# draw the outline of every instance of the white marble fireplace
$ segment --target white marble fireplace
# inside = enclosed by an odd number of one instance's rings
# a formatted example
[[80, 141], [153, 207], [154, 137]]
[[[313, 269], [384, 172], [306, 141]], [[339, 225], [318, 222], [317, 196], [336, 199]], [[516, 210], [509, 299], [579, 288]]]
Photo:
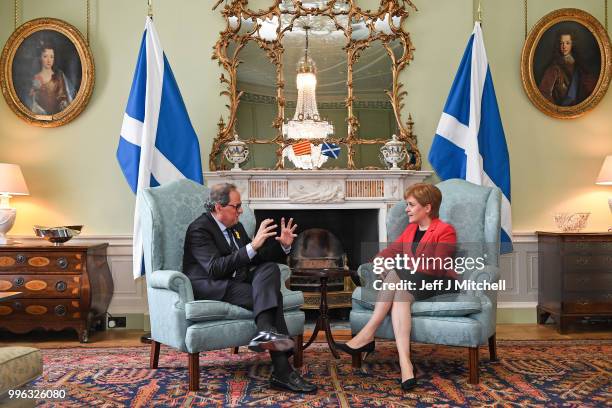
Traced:
[[235, 183], [241, 194], [242, 201], [254, 210], [309, 210], [332, 209], [378, 209], [378, 236], [381, 241], [386, 241], [386, 218], [388, 209], [403, 199], [403, 193], [408, 186], [422, 181], [433, 173], [429, 171], [397, 170], [246, 170], [242, 171], [226, 171], [204, 172], [204, 179], [208, 186], [222, 182]]

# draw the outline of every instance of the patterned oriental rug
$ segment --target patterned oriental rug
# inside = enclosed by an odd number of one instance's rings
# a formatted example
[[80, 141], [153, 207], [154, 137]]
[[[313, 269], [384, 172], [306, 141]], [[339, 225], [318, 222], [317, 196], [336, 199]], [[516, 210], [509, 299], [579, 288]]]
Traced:
[[394, 342], [380, 342], [376, 343], [376, 352], [366, 360], [362, 370], [352, 370], [348, 355], [335, 361], [325, 344], [316, 343], [305, 351], [303, 372], [306, 377], [319, 385], [319, 392], [315, 395], [301, 395], [269, 390], [268, 383], [271, 367], [266, 356], [250, 352], [244, 346], [236, 356], [225, 350], [201, 354], [201, 391], [190, 394], [187, 389], [187, 356], [162, 346], [158, 370], [148, 370], [149, 352], [147, 347], [43, 349], [45, 374], [33, 386], [38, 389], [66, 389], [66, 399], [51, 401], [39, 401], [39, 406], [84, 407], [223, 407], [364, 407], [499, 406], [530, 407], [534, 406], [595, 407], [609, 406], [612, 396], [612, 341], [594, 341], [498, 342], [498, 362], [489, 362], [487, 348], [481, 348], [480, 385], [470, 385], [467, 381], [467, 351], [456, 348], [421, 344], [414, 344], [414, 356], [419, 386], [410, 393], [403, 393], [399, 386], [399, 368]]

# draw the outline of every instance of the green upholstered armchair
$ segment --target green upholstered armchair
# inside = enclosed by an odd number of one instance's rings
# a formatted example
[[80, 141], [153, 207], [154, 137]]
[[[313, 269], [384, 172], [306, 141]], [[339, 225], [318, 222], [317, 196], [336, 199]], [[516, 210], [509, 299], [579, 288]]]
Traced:
[[[162, 186], [144, 189], [136, 207], [141, 218], [149, 311], [152, 340], [150, 362], [151, 368], [157, 368], [160, 344], [167, 345], [188, 353], [189, 369], [189, 389], [194, 392], [199, 389], [199, 352], [247, 345], [257, 332], [252, 311], [221, 301], [195, 300], [190, 281], [182, 272], [185, 235], [188, 225], [205, 211], [204, 205], [209, 193], [208, 188], [189, 180], [179, 180]], [[298, 367], [302, 364], [302, 349], [305, 313], [300, 309], [304, 301], [302, 292], [289, 291], [283, 283], [281, 289], [283, 296], [285, 317], [290, 335], [295, 337], [294, 365]], [[240, 218], [248, 234], [252, 237], [255, 227], [255, 218], [252, 210], [243, 205], [244, 211]], [[286, 265], [280, 265], [282, 283], [289, 279], [290, 271]]]
[[[491, 361], [496, 359], [495, 339], [497, 296], [496, 291], [463, 290], [459, 293], [445, 294], [413, 303], [411, 308], [412, 312], [412, 324], [411, 339], [416, 342], [465, 347], [469, 348], [469, 380], [473, 385], [479, 382], [478, 359], [478, 346], [488, 344]], [[440, 211], [440, 218], [454, 226], [457, 233], [457, 256], [485, 257], [485, 267], [481, 270], [466, 271], [459, 279], [464, 280], [497, 282], [500, 276], [499, 265], [501, 193], [498, 188], [483, 187], [458, 179], [452, 179], [437, 184], [443, 195]], [[372, 264], [362, 264], [358, 270], [362, 285], [355, 290], [352, 296], [353, 307], [350, 316], [352, 334], [359, 332], [372, 315], [376, 297], [372, 284], [379, 277], [372, 272]], [[405, 213], [405, 201], [395, 205], [390, 211], [387, 218], [388, 243], [394, 241], [408, 225], [408, 219]], [[390, 339], [395, 339], [389, 315], [376, 332], [376, 337]], [[361, 364], [360, 357], [355, 357], [352, 365], [358, 368]]]

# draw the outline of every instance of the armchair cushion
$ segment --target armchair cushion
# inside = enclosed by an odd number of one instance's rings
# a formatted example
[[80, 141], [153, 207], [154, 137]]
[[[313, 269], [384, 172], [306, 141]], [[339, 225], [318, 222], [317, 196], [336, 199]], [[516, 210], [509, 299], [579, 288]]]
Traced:
[[243, 308], [223, 301], [207, 300], [199, 300], [190, 302], [185, 305], [186, 318], [191, 321], [196, 322], [223, 320], [248, 319], [252, 318], [252, 312]]
[[[43, 371], [43, 361], [41, 352], [37, 349], [28, 347], [15, 346], [17, 347], [6, 347], [0, 348], [0, 379], [3, 379], [0, 383], [0, 396], [10, 389], [17, 389], [40, 376]], [[3, 404], [0, 397], [0, 405], [4, 405]]]
[[[193, 322], [200, 322], [220, 320], [253, 319], [252, 312], [244, 308], [221, 301], [207, 300], [199, 300], [186, 303], [185, 308], [186, 318]], [[283, 309], [285, 312], [299, 309], [302, 306], [304, 301], [302, 292], [293, 291], [289, 291], [283, 294]]]
[[[205, 321], [192, 324], [187, 328], [185, 341], [186, 345], [186, 351], [193, 352], [215, 350], [223, 348], [240, 346], [248, 344], [258, 331], [255, 322], [251, 319]], [[305, 316], [303, 311], [297, 309], [290, 311], [285, 311], [284, 315], [290, 337], [303, 333]]]
[[[430, 298], [423, 301], [414, 302], [411, 307], [413, 316], [447, 316], [452, 317], [467, 316], [481, 311], [481, 302], [479, 297], [460, 293], [447, 293]], [[358, 286], [352, 294], [352, 300], [367, 310], [374, 310], [376, 296], [362, 296], [363, 288]]]

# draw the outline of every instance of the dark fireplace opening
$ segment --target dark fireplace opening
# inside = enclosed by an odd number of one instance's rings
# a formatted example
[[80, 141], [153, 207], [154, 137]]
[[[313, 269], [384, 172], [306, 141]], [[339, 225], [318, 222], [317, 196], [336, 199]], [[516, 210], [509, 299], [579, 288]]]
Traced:
[[255, 209], [257, 227], [265, 218], [272, 218], [279, 227], [281, 217], [285, 217], [286, 222], [292, 217], [297, 225], [297, 234], [308, 229], [319, 228], [328, 230], [340, 240], [343, 249], [347, 256], [347, 262], [349, 269], [356, 270], [360, 264], [365, 262], [370, 254], [362, 253], [362, 244], [378, 242], [378, 209], [316, 209], [312, 210], [280, 209]]

